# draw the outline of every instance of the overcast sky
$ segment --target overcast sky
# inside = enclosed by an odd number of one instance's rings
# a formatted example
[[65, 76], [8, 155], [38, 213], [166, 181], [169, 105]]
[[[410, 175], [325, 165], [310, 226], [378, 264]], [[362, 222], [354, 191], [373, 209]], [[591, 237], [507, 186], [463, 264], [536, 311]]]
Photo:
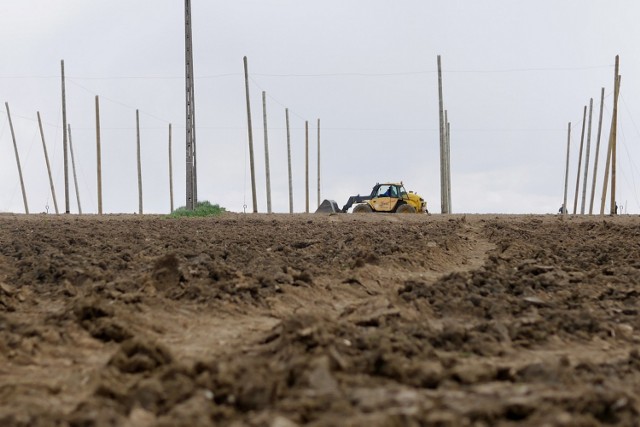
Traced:
[[[614, 57], [619, 53], [622, 79], [619, 118], [617, 201], [630, 213], [640, 213], [640, 109], [639, 2], [635, 0], [438, 1], [412, 0], [238, 0], [232, 1], [192, 0], [199, 197], [235, 212], [252, 211], [243, 66], [243, 56], [248, 56], [258, 205], [259, 212], [266, 212], [266, 197], [262, 91], [266, 91], [273, 211], [288, 212], [288, 199], [285, 106], [290, 110], [295, 212], [305, 211], [305, 121], [309, 122], [311, 211], [317, 207], [317, 119], [321, 120], [321, 196], [344, 204], [350, 194], [366, 194], [377, 181], [401, 181], [427, 199], [430, 211], [440, 213], [437, 54], [442, 56], [445, 106], [451, 123], [452, 208], [454, 213], [555, 213], [562, 204], [568, 122], [572, 122], [571, 159], [568, 206], [573, 209], [583, 109], [593, 97], [594, 104], [586, 211], [590, 200], [601, 87], [605, 87], [604, 116], [595, 201], [598, 211], [613, 103]], [[132, 213], [138, 210], [135, 111], [140, 109], [144, 213], [169, 212], [168, 127], [172, 122], [175, 207], [185, 205], [184, 4], [181, 0], [3, 0], [0, 4], [0, 212], [25, 212], [4, 101], [10, 105], [31, 213], [54, 212], [36, 115], [40, 110], [60, 209], [64, 211], [64, 200], [60, 60], [65, 60], [68, 115], [76, 159], [82, 212], [97, 213], [95, 95], [100, 95], [104, 212]], [[71, 211], [77, 212], [72, 176], [70, 171]], [[580, 176], [580, 211], [583, 180]]]

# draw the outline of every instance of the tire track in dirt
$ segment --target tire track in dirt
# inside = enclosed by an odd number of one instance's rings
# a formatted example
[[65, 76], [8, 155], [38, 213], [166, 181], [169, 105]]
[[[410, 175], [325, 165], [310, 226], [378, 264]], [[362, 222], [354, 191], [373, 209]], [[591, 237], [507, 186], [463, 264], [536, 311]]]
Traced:
[[[455, 272], [470, 271], [481, 267], [490, 252], [496, 247], [486, 239], [478, 225], [467, 223], [464, 217], [457, 217], [455, 232], [461, 243], [438, 257], [438, 272], [431, 269], [410, 270], [393, 261], [387, 262], [384, 258], [376, 265], [367, 265], [360, 269], [347, 271], [342, 274], [317, 277], [311, 286], [284, 286], [283, 293], [267, 299], [268, 306], [264, 308], [257, 307], [250, 310], [226, 309], [229, 311], [215, 309], [203, 314], [201, 307], [173, 307], [156, 314], [157, 323], [163, 325], [163, 332], [156, 337], [159, 341], [168, 345], [182, 358], [190, 360], [232, 352], [249, 345], [275, 327], [281, 320], [300, 313], [331, 313], [334, 318], [346, 317], [361, 322], [367, 319], [397, 313], [401, 304], [396, 293], [405, 281], [419, 279], [431, 283], [448, 274]], [[401, 223], [404, 217], [388, 216], [377, 220], [381, 222]], [[436, 243], [430, 240], [426, 247], [429, 253], [438, 249]], [[345, 223], [343, 218], [329, 217], [328, 221]], [[407, 253], [412, 258], [419, 257], [420, 253]]]

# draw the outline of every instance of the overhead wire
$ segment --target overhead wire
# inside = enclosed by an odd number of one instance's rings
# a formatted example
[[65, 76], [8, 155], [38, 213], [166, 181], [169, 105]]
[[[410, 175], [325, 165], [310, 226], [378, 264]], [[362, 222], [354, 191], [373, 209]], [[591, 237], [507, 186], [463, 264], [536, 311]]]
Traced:
[[172, 123], [171, 121], [140, 109], [109, 97], [97, 94], [97, 92], [88, 88], [85, 86], [78, 83], [72, 79], [66, 78], [69, 82], [87, 92], [95, 96], [98, 95], [102, 99], [106, 100], [110, 102], [121, 106], [134, 111], [138, 111], [142, 114], [152, 118], [166, 124]]
[[293, 115], [304, 121], [307, 121], [308, 119], [300, 115], [294, 110], [288, 107], [284, 103], [280, 101], [263, 88], [250, 74], [249, 79], [257, 88], [266, 93], [266, 96], [275, 102], [283, 108], [289, 108], [289, 112]]

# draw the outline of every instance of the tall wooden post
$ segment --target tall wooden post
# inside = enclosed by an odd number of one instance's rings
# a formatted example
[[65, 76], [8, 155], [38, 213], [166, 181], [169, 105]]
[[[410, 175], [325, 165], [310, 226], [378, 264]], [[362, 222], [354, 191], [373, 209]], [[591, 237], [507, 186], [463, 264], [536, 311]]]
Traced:
[[568, 125], [567, 148], [566, 159], [565, 177], [564, 188], [564, 196], [563, 200], [562, 211], [563, 215], [567, 215], [568, 211], [567, 206], [568, 180], [569, 174], [569, 164], [570, 152], [571, 130], [571, 122], [569, 122]]
[[270, 171], [269, 159], [268, 136], [267, 114], [266, 105], [266, 92], [262, 90], [263, 112], [263, 121], [264, 135], [265, 157], [266, 186], [267, 209], [267, 213], [272, 213], [271, 196]]
[[62, 94], [62, 107], [63, 129], [63, 149], [64, 163], [63, 167], [64, 171], [65, 199], [65, 213], [69, 214], [70, 212], [69, 178], [68, 173], [68, 145], [67, 126], [66, 103], [65, 73], [64, 64], [64, 59], [61, 62], [61, 72]]
[[593, 103], [593, 99], [591, 97], [589, 107], [589, 117], [588, 122], [587, 141], [585, 157], [585, 161], [584, 176], [582, 192], [581, 209], [581, 214], [585, 215], [585, 209], [587, 189], [587, 184], [589, 164], [590, 152], [592, 121]]
[[321, 203], [321, 154], [320, 131], [320, 119], [317, 119], [317, 206], [319, 207]]
[[97, 186], [98, 208], [98, 214], [103, 215], [102, 185], [102, 173], [101, 150], [101, 129], [100, 120], [99, 97], [95, 95], [95, 103], [96, 125], [96, 150], [97, 172]]
[[446, 123], [446, 176], [447, 212], [452, 214], [451, 189], [451, 182], [450, 159], [450, 123], [448, 120]]
[[139, 110], [136, 110], [136, 121], [137, 159], [138, 188], [139, 204], [139, 214], [143, 215], [143, 195], [142, 182], [141, 159], [141, 154], [140, 131], [139, 114]]
[[291, 151], [290, 134], [290, 130], [289, 113], [288, 108], [285, 108], [286, 124], [287, 146], [288, 170], [288, 178], [289, 200], [289, 210], [290, 214], [293, 214], [293, 197], [292, 174]]
[[447, 195], [446, 187], [445, 160], [446, 157], [445, 152], [445, 125], [443, 101], [442, 80], [441, 58], [439, 54], [437, 57], [438, 75], [439, 110], [440, 149], [440, 167], [441, 199], [441, 213], [448, 213], [447, 208], [448, 204], [446, 199]]
[[40, 113], [37, 111], [37, 115], [39, 127], [43, 148], [46, 164], [50, 186], [52, 196], [55, 210], [56, 214], [59, 214], [59, 212], [55, 190], [54, 183], [52, 177], [51, 169], [46, 146], [42, 123]]
[[612, 143], [611, 166], [611, 200], [610, 211], [611, 215], [617, 215], [616, 190], [616, 175], [617, 163], [616, 159], [617, 145], [617, 115], [620, 81], [621, 79], [619, 75], [619, 57], [617, 54], [615, 62], [615, 71], [616, 75], [614, 80], [616, 84], [616, 89], [614, 92], [614, 100], [611, 133], [612, 137], [611, 139]]
[[174, 206], [173, 183], [173, 178], [172, 155], [172, 125], [170, 122], [169, 127], [169, 139], [168, 148], [169, 154], [168, 152], [169, 158], [169, 181], [170, 203], [170, 212], [174, 212]]
[[248, 69], [247, 57], [245, 55], [243, 59], [244, 65], [245, 87], [247, 112], [248, 128], [249, 149], [250, 161], [250, 169], [252, 193], [253, 213], [257, 213], [258, 211], [257, 205], [256, 186], [254, 162], [253, 141], [252, 124], [250, 104], [249, 86]]
[[579, 193], [579, 189], [580, 177], [582, 161], [583, 148], [585, 131], [586, 119], [587, 106], [584, 106], [582, 126], [581, 139], [579, 153], [578, 172], [577, 170], [576, 186], [574, 204], [573, 214], [577, 214], [577, 209]]
[[75, 159], [72, 141], [71, 130], [71, 126], [72, 125], [68, 124], [68, 140], [72, 163], [72, 168], [74, 184], [75, 191], [78, 210], [78, 212], [81, 216], [82, 211], [79, 193], [79, 184], [77, 178]]
[[593, 213], [593, 208], [595, 192], [597, 173], [599, 154], [601, 137], [602, 123], [603, 117], [604, 95], [605, 90], [604, 86], [601, 90], [600, 108], [599, 115], [599, 120], [597, 134], [595, 154], [594, 163], [594, 167], [592, 181], [592, 187], [590, 201], [589, 214], [592, 215]]
[[[609, 179], [609, 172], [611, 164], [612, 153], [612, 149], [614, 134], [614, 116], [612, 117], [612, 121], [608, 143], [607, 154], [603, 184], [601, 203], [600, 211], [600, 215], [604, 215], [607, 194]], [[614, 104], [617, 100], [621, 82], [621, 76], [617, 75], [614, 86]], [[616, 66], [615, 71], [618, 72], [618, 58], [616, 55]], [[610, 209], [615, 210], [615, 204], [614, 203]], [[616, 114], [617, 114], [617, 107], [613, 107]]]
[[5, 102], [6, 109], [12, 137], [14, 148], [15, 155], [19, 176], [20, 181], [24, 207], [26, 214], [29, 214], [29, 210], [24, 182], [23, 177], [19, 155], [17, 145], [15, 133], [10, 113], [8, 102]]
[[610, 133], [608, 142], [607, 147], [607, 155], [605, 163], [605, 167], [603, 184], [601, 200], [600, 215], [604, 215], [604, 212], [606, 203], [607, 193], [609, 181], [610, 168], [611, 158], [611, 133]]
[[305, 212], [309, 214], [309, 201], [310, 197], [309, 178], [309, 134], [308, 129], [309, 131], [308, 121], [305, 121], [305, 188], [306, 192], [305, 205]]
[[193, 56], [191, 17], [191, 0], [185, 0], [185, 63], [186, 115], [186, 210], [193, 210], [197, 205], [197, 175], [196, 152], [195, 114]]
[[444, 159], [443, 164], [444, 170], [443, 174], [444, 178], [444, 184], [445, 204], [447, 213], [452, 213], [451, 206], [451, 200], [450, 163], [450, 124], [448, 120], [448, 111], [444, 109]]

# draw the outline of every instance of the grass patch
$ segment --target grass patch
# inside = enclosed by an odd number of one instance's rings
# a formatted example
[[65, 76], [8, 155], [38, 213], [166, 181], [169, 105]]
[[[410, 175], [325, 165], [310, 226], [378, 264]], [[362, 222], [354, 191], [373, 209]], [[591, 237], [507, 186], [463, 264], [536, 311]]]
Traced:
[[198, 202], [194, 210], [187, 210], [184, 206], [177, 209], [167, 216], [171, 218], [186, 217], [201, 217], [214, 216], [219, 215], [227, 211], [225, 208], [221, 207], [217, 204], [213, 205], [208, 201], [202, 201]]

